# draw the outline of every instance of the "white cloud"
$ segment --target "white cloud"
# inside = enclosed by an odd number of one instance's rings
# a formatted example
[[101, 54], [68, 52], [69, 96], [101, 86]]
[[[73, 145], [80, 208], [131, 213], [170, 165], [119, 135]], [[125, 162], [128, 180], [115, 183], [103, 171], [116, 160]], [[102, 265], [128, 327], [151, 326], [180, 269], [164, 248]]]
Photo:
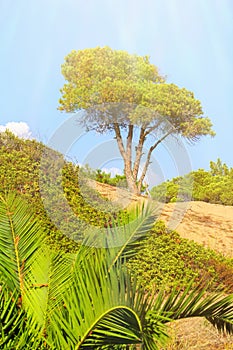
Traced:
[[3, 132], [7, 130], [11, 131], [13, 134], [21, 138], [26, 139], [30, 139], [32, 136], [32, 134], [29, 127], [27, 123], [23, 122], [9, 122], [5, 124], [7, 125], [0, 125], [0, 132]]
[[117, 175], [122, 175], [123, 173], [122, 169], [116, 167], [113, 167], [109, 168], [101, 168], [101, 170], [107, 173], [110, 173], [112, 177], [115, 177]]

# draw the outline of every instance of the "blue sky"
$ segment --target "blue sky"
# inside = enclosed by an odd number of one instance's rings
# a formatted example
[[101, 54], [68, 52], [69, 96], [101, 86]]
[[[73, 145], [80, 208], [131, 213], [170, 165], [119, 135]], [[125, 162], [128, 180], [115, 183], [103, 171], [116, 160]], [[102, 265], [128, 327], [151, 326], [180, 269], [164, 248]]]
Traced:
[[[161, 73], [167, 76], [168, 81], [193, 91], [196, 97], [201, 100], [204, 112], [212, 121], [217, 134], [215, 138], [203, 138], [196, 146], [186, 147], [193, 169], [208, 168], [210, 160], [215, 160], [219, 157], [230, 166], [233, 166], [233, 78], [233, 0], [86, 0], [0, 0], [0, 37], [1, 47], [0, 64], [1, 90], [0, 113], [0, 126], [10, 122], [26, 122], [35, 136], [46, 143], [68, 116], [57, 111], [60, 89], [64, 82], [60, 69], [66, 55], [72, 50], [107, 45], [115, 49], [121, 49], [141, 55], [150, 55], [152, 63], [159, 67]], [[81, 148], [87, 152], [88, 148], [93, 148], [93, 137], [86, 140]], [[167, 162], [167, 177], [174, 175], [172, 170]]]

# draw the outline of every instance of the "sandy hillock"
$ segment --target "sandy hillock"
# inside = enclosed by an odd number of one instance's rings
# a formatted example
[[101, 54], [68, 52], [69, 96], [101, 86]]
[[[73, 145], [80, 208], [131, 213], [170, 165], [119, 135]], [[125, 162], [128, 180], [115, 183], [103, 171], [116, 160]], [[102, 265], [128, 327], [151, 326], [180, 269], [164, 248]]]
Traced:
[[[226, 206], [215, 204], [211, 204], [204, 202], [192, 201], [194, 202], [174, 203], [163, 204], [165, 203], [156, 204], [158, 215], [158, 219], [164, 220], [171, 229], [176, 229], [181, 236], [195, 241], [213, 249], [229, 257], [233, 257], [233, 206]], [[124, 207], [126, 207], [133, 203], [136, 203], [140, 201], [146, 201], [147, 197], [139, 197], [132, 195], [126, 190], [90, 180], [89, 185], [97, 190], [104, 197]]]
[[215, 204], [211, 204], [203, 202], [197, 202], [184, 203], [170, 203], [163, 206], [160, 216], [161, 219], [168, 223], [169, 226], [176, 229], [182, 237], [190, 239], [209, 247], [230, 257], [233, 257], [233, 206], [226, 206]]

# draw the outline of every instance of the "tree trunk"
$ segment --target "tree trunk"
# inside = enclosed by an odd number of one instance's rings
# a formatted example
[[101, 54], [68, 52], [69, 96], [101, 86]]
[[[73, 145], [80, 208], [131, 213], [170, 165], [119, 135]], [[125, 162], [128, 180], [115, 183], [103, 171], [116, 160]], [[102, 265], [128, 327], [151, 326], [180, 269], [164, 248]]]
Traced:
[[171, 134], [173, 130], [170, 130], [158, 140], [157, 140], [155, 144], [151, 146], [148, 152], [145, 165], [144, 166], [140, 177], [138, 180], [138, 175], [139, 167], [142, 155], [144, 143], [145, 143], [146, 137], [156, 126], [151, 128], [146, 131], [146, 127], [141, 127], [140, 134], [137, 147], [136, 148], [136, 155], [135, 160], [136, 161], [132, 162], [132, 145], [134, 130], [134, 126], [129, 124], [128, 128], [128, 132], [125, 146], [122, 137], [120, 127], [118, 123], [114, 123], [114, 129], [119, 150], [122, 156], [124, 163], [124, 174], [125, 174], [128, 187], [131, 193], [136, 195], [140, 195], [144, 179], [150, 163], [151, 155], [154, 150], [167, 136]]
[[171, 134], [173, 130], [169, 130], [166, 134], [161, 137], [155, 144], [151, 146], [148, 152], [146, 162], [143, 169], [141, 176], [138, 182], [138, 189], [141, 193], [141, 188], [147, 171], [150, 164], [150, 161], [152, 153], [157, 146], [167, 137]]
[[135, 179], [133, 178], [132, 165], [132, 147], [133, 129], [133, 125], [129, 125], [127, 140], [126, 146], [124, 148], [124, 144], [123, 142], [119, 125], [115, 122], [114, 127], [116, 138], [120, 152], [124, 161], [124, 173], [126, 177], [127, 184], [130, 191], [132, 193], [136, 195], [140, 195]]
[[137, 185], [135, 180], [133, 178], [132, 174], [132, 170], [130, 169], [126, 166], [125, 167], [125, 173], [126, 179], [130, 192], [136, 195], [140, 195], [140, 192]]
[[138, 144], [136, 148], [136, 156], [133, 169], [133, 177], [135, 181], [137, 181], [138, 173], [141, 159], [142, 155], [143, 146], [146, 139], [145, 134], [145, 129], [142, 127], [141, 127], [139, 139]]

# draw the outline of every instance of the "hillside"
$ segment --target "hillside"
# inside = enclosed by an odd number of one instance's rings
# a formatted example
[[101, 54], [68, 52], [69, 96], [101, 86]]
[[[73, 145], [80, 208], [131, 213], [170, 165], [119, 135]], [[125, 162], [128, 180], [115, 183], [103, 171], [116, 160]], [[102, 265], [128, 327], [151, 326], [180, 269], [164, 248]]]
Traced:
[[[164, 205], [160, 218], [166, 222], [173, 228], [175, 228], [182, 237], [190, 239], [202, 244], [223, 254], [230, 257], [233, 257], [233, 206], [225, 206], [218, 204], [210, 204], [210, 203], [194, 201], [195, 202], [183, 203], [169, 203]], [[180, 223], [178, 223], [180, 219]]]
[[[187, 238], [219, 252], [226, 256], [233, 257], [233, 206], [226, 206], [219, 204], [212, 204], [201, 201], [194, 201], [192, 202], [182, 202], [162, 204], [158, 206], [158, 219], [164, 220], [167, 224], [169, 228], [174, 229], [184, 238]], [[90, 185], [94, 188], [104, 197], [114, 202], [121, 203], [124, 207], [128, 205], [132, 202], [135, 203], [138, 201], [147, 200], [146, 197], [137, 197], [132, 195], [126, 190], [97, 182], [91, 181]]]
[[[110, 202], [100, 196], [97, 192], [83, 184], [80, 189], [79, 167], [72, 163], [65, 161], [63, 155], [58, 152], [35, 140], [28, 140], [20, 139], [7, 130], [6, 132], [0, 132], [0, 194], [12, 191], [17, 193], [25, 198], [31, 205], [33, 210], [37, 217], [41, 219], [41, 223], [48, 232], [48, 243], [56, 249], [62, 249], [66, 251], [76, 250], [77, 246], [76, 242], [80, 242], [84, 238], [85, 231], [89, 224], [99, 227], [111, 225], [113, 217], [124, 216], [124, 213], [115, 212]], [[77, 222], [76, 214], [79, 219]]]
[[[226, 206], [218, 204], [212, 204], [200, 201], [184, 203], [180, 202], [176, 203], [161, 204], [158, 208], [159, 215], [158, 219], [164, 220], [170, 228], [175, 229], [179, 233], [181, 237], [189, 239], [215, 250], [229, 257], [233, 257], [233, 206]], [[171, 344], [165, 350], [220, 350], [233, 349], [233, 342], [232, 337], [220, 335], [205, 319], [199, 318], [192, 318], [178, 321], [171, 325]], [[132, 197], [124, 190], [104, 184], [92, 182], [92, 186], [104, 196], [111, 200], [119, 202], [126, 203], [131, 199], [134, 202], [143, 198]]]

